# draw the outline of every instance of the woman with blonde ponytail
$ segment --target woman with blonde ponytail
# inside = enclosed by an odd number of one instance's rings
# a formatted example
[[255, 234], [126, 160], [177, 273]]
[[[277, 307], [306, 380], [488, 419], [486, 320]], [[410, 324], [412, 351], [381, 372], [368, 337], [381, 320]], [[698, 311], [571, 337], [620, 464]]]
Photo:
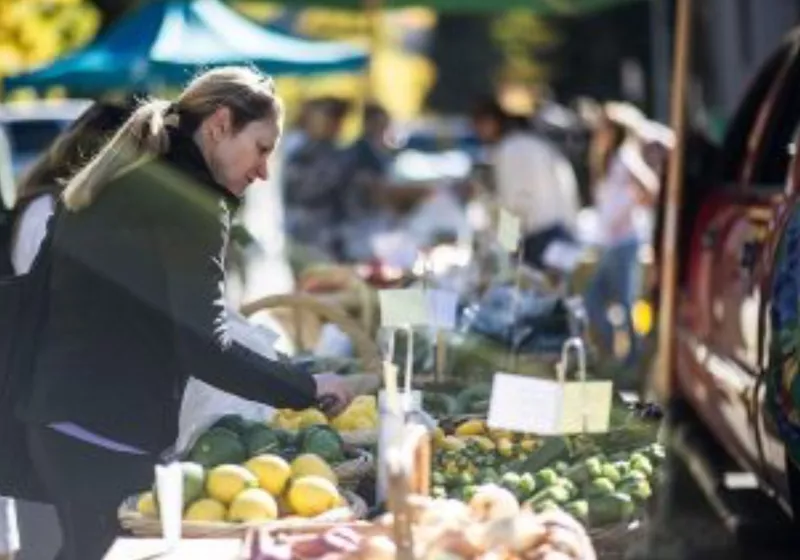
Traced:
[[209, 71], [194, 79], [173, 103], [155, 99], [141, 104], [101, 150], [67, 183], [52, 225], [47, 319], [40, 338], [29, 396], [19, 409], [27, 425], [29, 450], [36, 472], [57, 509], [64, 539], [58, 560], [100, 560], [119, 532], [115, 511], [125, 497], [150, 487], [154, 465], [175, 442], [182, 392], [190, 375], [230, 393], [275, 407], [302, 408], [333, 400], [332, 412], [346, 405], [350, 397], [341, 378], [328, 374], [312, 376], [261, 356], [235, 340], [228, 331], [224, 301], [224, 258], [232, 213], [251, 182], [268, 177], [268, 159], [280, 136], [283, 110], [270, 79], [248, 68], [228, 67]]

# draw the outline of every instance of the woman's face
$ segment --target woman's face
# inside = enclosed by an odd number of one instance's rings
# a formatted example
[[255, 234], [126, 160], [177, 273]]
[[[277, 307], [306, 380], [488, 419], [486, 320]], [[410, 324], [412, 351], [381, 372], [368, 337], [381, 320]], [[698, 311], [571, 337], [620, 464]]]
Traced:
[[249, 123], [235, 133], [231, 124], [229, 110], [222, 109], [223, 114], [212, 116], [209, 122], [211, 139], [206, 154], [209, 166], [216, 180], [237, 197], [242, 197], [248, 186], [257, 180], [266, 180], [269, 176], [269, 160], [280, 136], [280, 127], [274, 118], [266, 118]]

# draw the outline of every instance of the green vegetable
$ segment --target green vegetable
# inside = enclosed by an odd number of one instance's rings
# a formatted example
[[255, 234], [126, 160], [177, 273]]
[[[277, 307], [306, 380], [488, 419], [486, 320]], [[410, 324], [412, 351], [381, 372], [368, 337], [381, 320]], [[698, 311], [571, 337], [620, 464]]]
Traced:
[[532, 496], [536, 492], [537, 484], [534, 476], [530, 473], [523, 473], [519, 478], [518, 489], [521, 494], [528, 497]]
[[629, 519], [633, 514], [635, 510], [634, 504], [630, 496], [622, 493], [614, 493], [604, 496], [602, 496], [589, 500], [589, 518], [592, 525], [601, 526], [620, 522]]
[[570, 466], [567, 462], [563, 461], [558, 461], [553, 465], [553, 469], [561, 476], [564, 476], [568, 470]]
[[443, 499], [447, 498], [447, 493], [446, 489], [442, 486], [433, 486], [431, 489], [431, 497], [439, 499]]
[[198, 439], [188, 455], [188, 460], [201, 465], [206, 469], [215, 467], [221, 464], [238, 464], [247, 460], [247, 451], [245, 446], [233, 432], [226, 428], [218, 427], [212, 428]]
[[640, 453], [634, 453], [631, 457], [629, 464], [633, 470], [637, 470], [645, 474], [648, 478], [652, 476], [654, 472], [652, 464], [648, 458], [644, 455]]
[[328, 426], [315, 425], [305, 429], [300, 436], [300, 447], [303, 453], [314, 453], [329, 463], [336, 463], [340, 462], [344, 459], [343, 442], [338, 433], [333, 429]]
[[456, 415], [458, 404], [455, 398], [445, 393], [429, 392], [423, 392], [423, 409], [435, 417], [439, 418]]
[[262, 454], [275, 454], [280, 452], [281, 446], [279, 438], [270, 428], [264, 425], [257, 424], [250, 427], [242, 437], [250, 457]]
[[220, 417], [212, 426], [212, 429], [217, 428], [223, 428], [229, 430], [238, 436], [244, 436], [249, 428], [251, 427], [251, 424], [240, 416], [231, 414]]
[[586, 495], [590, 498], [612, 494], [615, 490], [614, 484], [609, 480], [605, 478], [599, 478], [592, 481], [587, 488]]
[[561, 459], [568, 456], [569, 452], [568, 446], [563, 438], [552, 437], [546, 439], [542, 445], [534, 452], [529, 455], [525, 461], [520, 462], [517, 466], [518, 472], [536, 472], [541, 470]]
[[517, 473], [511, 472], [507, 472], [501, 477], [501, 481], [502, 485], [511, 490], [517, 490], [520, 485], [520, 481], [521, 477]]
[[541, 513], [547, 511], [557, 510], [561, 508], [558, 503], [553, 500], [544, 500], [538, 503], [530, 505], [536, 513]]
[[536, 505], [548, 500], [551, 500], [559, 504], [567, 503], [570, 499], [570, 495], [568, 489], [559, 485], [554, 485], [546, 488], [535, 494], [528, 502], [535, 509]]
[[609, 463], [607, 463], [602, 466], [601, 477], [605, 478], [609, 480], [615, 484], [621, 479], [620, 473], [615, 466]]
[[642, 480], [628, 479], [626, 482], [622, 483], [617, 487], [617, 491], [630, 495], [636, 502], [641, 503], [646, 502], [652, 495], [652, 490], [648, 480]]
[[579, 491], [578, 486], [570, 480], [565, 478], [562, 478], [557, 481], [557, 484], [562, 486], [568, 490], [570, 497], [574, 499], [578, 495]]
[[546, 468], [536, 473], [535, 478], [536, 483], [537, 487], [546, 487], [554, 485], [558, 482], [559, 476], [556, 471], [550, 468]]
[[564, 511], [583, 523], [588, 523], [589, 519], [589, 502], [585, 500], [575, 500], [564, 505], [563, 507]]
[[577, 485], [581, 486], [596, 478], [602, 476], [602, 461], [597, 457], [591, 457], [570, 467], [564, 475]]
[[488, 408], [488, 403], [491, 396], [492, 387], [491, 383], [476, 383], [461, 391], [456, 399], [456, 414], [481, 414], [487, 412]]

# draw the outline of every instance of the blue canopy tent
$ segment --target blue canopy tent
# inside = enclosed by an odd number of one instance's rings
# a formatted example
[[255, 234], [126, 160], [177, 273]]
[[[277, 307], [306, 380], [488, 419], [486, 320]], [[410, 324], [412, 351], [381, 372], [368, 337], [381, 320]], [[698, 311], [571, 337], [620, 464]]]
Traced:
[[198, 69], [231, 64], [252, 64], [273, 75], [350, 72], [364, 69], [368, 63], [368, 53], [363, 49], [346, 43], [313, 41], [261, 26], [240, 15], [218, 0], [157, 0], [144, 5], [128, 17], [114, 25], [89, 45], [49, 65], [5, 79], [4, 84], [6, 90], [22, 87], [46, 88], [59, 85], [85, 93], [96, 93], [117, 89], [141, 92], [158, 87], [185, 83]]

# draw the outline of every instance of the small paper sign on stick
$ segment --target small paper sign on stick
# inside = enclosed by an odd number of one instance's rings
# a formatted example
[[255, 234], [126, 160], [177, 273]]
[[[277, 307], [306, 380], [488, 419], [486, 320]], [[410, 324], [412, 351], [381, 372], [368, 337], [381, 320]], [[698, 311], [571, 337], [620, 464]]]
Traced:
[[505, 251], [513, 252], [518, 249], [519, 242], [521, 235], [521, 222], [519, 218], [503, 208], [499, 208], [497, 235], [498, 241]]
[[492, 429], [503, 429], [540, 435], [554, 435], [584, 433], [602, 433], [608, 431], [612, 396], [612, 383], [608, 381], [562, 382], [503, 373], [497, 373], [494, 378], [487, 423]]
[[165, 466], [155, 465], [156, 488], [158, 495], [159, 515], [161, 520], [162, 534], [169, 551], [175, 551], [181, 539], [181, 528], [183, 504], [183, 471], [180, 463], [173, 462]]
[[425, 291], [428, 310], [428, 319], [426, 323], [431, 325], [437, 329], [451, 330], [455, 328], [457, 307], [458, 305], [458, 294], [454, 292], [440, 289], [430, 289]]
[[424, 292], [418, 289], [408, 288], [410, 289], [383, 290], [379, 291], [379, 298], [381, 314], [381, 323], [383, 327], [404, 328], [408, 325], [417, 325], [426, 324], [428, 316], [427, 304]]

